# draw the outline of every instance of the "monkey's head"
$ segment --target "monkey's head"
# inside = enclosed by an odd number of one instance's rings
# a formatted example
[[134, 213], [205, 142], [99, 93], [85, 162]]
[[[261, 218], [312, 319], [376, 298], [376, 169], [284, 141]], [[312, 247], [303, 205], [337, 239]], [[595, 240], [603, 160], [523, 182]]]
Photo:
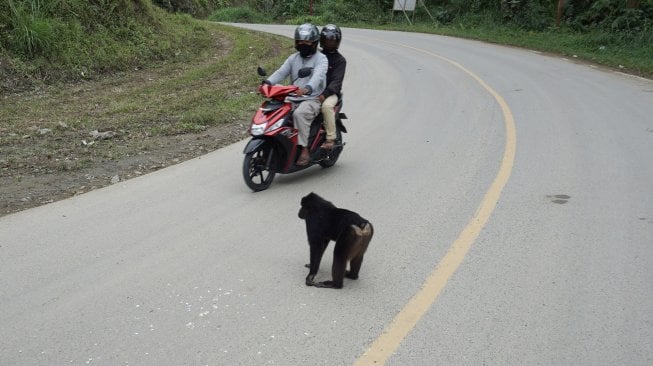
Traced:
[[298, 213], [298, 217], [301, 219], [306, 219], [308, 212], [311, 208], [311, 201], [313, 198], [313, 196], [317, 196], [315, 194], [311, 192], [311, 193], [301, 199], [301, 205], [300, 209]]
[[301, 199], [301, 207], [298, 213], [298, 217], [301, 219], [305, 219], [309, 214], [318, 210], [329, 209], [336, 208], [331, 202], [324, 200], [322, 197], [312, 192], [307, 195]]

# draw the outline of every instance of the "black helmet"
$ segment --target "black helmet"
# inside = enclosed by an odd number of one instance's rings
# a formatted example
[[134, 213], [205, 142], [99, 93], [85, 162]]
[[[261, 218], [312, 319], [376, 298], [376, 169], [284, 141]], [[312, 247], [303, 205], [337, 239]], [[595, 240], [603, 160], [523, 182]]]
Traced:
[[[300, 53], [303, 57], [307, 57], [313, 54], [317, 51], [317, 47], [319, 39], [319, 32], [318, 28], [314, 25], [310, 23], [304, 23], [296, 28], [294, 37], [295, 41], [295, 47]], [[307, 41], [312, 42], [312, 46], [305, 46], [301, 47], [298, 45], [298, 41]]]
[[306, 41], [317, 42], [319, 39], [319, 33], [318, 28], [314, 25], [310, 23], [304, 23], [296, 28], [294, 38], [296, 42], [301, 40]]
[[[328, 52], [330, 51], [334, 51], [338, 49], [342, 38], [342, 34], [340, 28], [333, 24], [328, 24], [322, 28], [322, 30], [320, 33], [320, 44], [323, 49]], [[334, 42], [327, 42], [332, 41]]]

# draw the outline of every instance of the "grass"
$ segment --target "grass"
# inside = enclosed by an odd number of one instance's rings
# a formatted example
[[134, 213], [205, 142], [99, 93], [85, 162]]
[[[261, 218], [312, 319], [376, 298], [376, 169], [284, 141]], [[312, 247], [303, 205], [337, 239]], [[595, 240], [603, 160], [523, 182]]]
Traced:
[[640, 34], [627, 39], [623, 36], [594, 31], [582, 33], [565, 28], [551, 28], [542, 32], [525, 31], [518, 28], [503, 25], [489, 24], [481, 22], [470, 26], [463, 23], [444, 25], [429, 23], [417, 23], [412, 25], [399, 21], [395, 23], [372, 26], [358, 23], [346, 25], [351, 27], [370, 28], [385, 30], [417, 32], [444, 35], [478, 40], [498, 44], [520, 47], [577, 58], [583, 60], [619, 69], [626, 72], [647, 77], [653, 77], [653, 34]]
[[209, 18], [211, 21], [226, 22], [255, 23], [264, 23], [272, 21], [267, 17], [261, 13], [254, 10], [249, 7], [245, 6], [241, 6], [239, 7], [232, 7], [220, 9], [213, 13]]
[[198, 131], [206, 127], [238, 119], [248, 118], [259, 98], [253, 93], [258, 82], [255, 69], [260, 63], [280, 64], [291, 50], [290, 41], [277, 37], [238, 30], [216, 24], [204, 24], [216, 47], [206, 48], [193, 63], [182, 62], [162, 63], [154, 67], [135, 70], [122, 77], [74, 84], [63, 88], [48, 88], [46, 92], [29, 95], [9, 95], [1, 101], [0, 118], [3, 122], [2, 127], [20, 136], [32, 133], [30, 128], [35, 125], [41, 128], [56, 128], [61, 123], [73, 130], [122, 130], [130, 133], [173, 134]]
[[[402, 14], [395, 14], [392, 20], [383, 14], [367, 17], [376, 20], [362, 22], [334, 20], [334, 14], [324, 10], [317, 16], [299, 16], [287, 20], [287, 24], [300, 24], [304, 22], [312, 22], [316, 24], [324, 24], [336, 22], [343, 27], [415, 32], [444, 35], [519, 47], [563, 55], [619, 69], [625, 72], [653, 78], [653, 33], [650, 20], [641, 32], [629, 34], [622, 32], [611, 33], [597, 29], [582, 32], [573, 30], [568, 27], [550, 27], [541, 31], [527, 31], [514, 24], [499, 24], [490, 13], [470, 14], [447, 20], [451, 23], [444, 24], [434, 21], [421, 12], [412, 24], [408, 23]], [[348, 19], [355, 19], [354, 15], [347, 13]]]
[[[241, 122], [249, 119], [261, 99], [255, 92], [260, 80], [255, 71], [258, 65], [270, 67], [281, 64], [292, 50], [292, 41], [288, 38], [258, 33], [195, 20], [205, 30], [211, 44], [192, 57], [157, 63], [96, 79], [41, 87], [29, 92], [0, 95], [0, 179], [33, 175], [80, 172], [123, 159], [131, 159], [135, 156], [152, 151], [163, 155], [194, 156], [196, 152], [178, 151], [189, 146], [174, 147], [175, 136], [199, 133], [221, 125], [239, 123], [236, 127], [242, 139], [247, 126], [240, 126]], [[116, 131], [117, 137], [107, 140], [93, 140], [90, 131]], [[197, 151], [210, 149], [210, 136], [192, 143]], [[162, 148], [177, 151], [161, 152]], [[48, 133], [40, 133], [44, 129], [49, 129]]]
[[[77, 80], [91, 80], [113, 72], [144, 66], [156, 61], [169, 60], [191, 60], [197, 56], [197, 50], [203, 50], [210, 46], [211, 38], [206, 31], [206, 23], [199, 22], [187, 15], [176, 14], [172, 15], [144, 0], [117, 1], [101, 0], [91, 3], [81, 0], [7, 0], [0, 3], [0, 58], [9, 59], [19, 77], [45, 81], [48, 85], [58, 81]], [[0, 85], [0, 89], [12, 89]]]

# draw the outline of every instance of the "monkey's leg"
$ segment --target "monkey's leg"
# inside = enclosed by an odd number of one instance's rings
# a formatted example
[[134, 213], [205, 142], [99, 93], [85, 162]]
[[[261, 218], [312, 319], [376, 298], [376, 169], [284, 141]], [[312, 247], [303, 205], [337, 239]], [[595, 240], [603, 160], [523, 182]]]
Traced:
[[345, 277], [351, 279], [356, 280], [358, 279], [358, 275], [362, 264], [363, 258], [363, 254], [361, 254], [351, 260], [350, 265], [350, 270], [346, 271], [345, 276]]
[[371, 237], [362, 237], [360, 244], [361, 246], [359, 251], [356, 256], [351, 259], [350, 264], [350, 270], [345, 273], [345, 277], [356, 280], [358, 278], [360, 269], [363, 261], [364, 255], [370, 240], [371, 240]]
[[334, 250], [332, 270], [332, 280], [323, 282], [321, 283], [321, 287], [342, 288], [343, 286], [343, 280], [346, 273], [346, 269], [349, 259], [356, 256], [360, 251], [360, 237], [359, 233], [361, 229], [354, 225], [351, 225], [341, 233], [336, 241]]
[[371, 224], [367, 223], [362, 230], [355, 227], [355, 231], [357, 238], [357, 246], [358, 244], [357, 252], [351, 260], [350, 265], [350, 270], [346, 272], [345, 277], [352, 279], [358, 279], [359, 272], [363, 261], [364, 255], [371, 240], [372, 239], [373, 231]]
[[343, 281], [345, 273], [347, 262], [347, 258], [348, 257], [334, 254], [332, 270], [332, 281], [326, 281], [314, 284], [316, 287], [341, 289], [343, 286]]
[[332, 268], [332, 276], [333, 288], [338, 288], [338, 289], [343, 287], [343, 281], [346, 270], [348, 259], [347, 257], [334, 257], [334, 262]]

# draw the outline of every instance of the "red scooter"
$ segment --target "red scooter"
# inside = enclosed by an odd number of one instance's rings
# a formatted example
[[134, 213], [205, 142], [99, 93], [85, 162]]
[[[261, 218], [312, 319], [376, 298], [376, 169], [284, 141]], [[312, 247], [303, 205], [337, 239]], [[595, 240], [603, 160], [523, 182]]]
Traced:
[[[340, 112], [342, 105], [341, 99], [336, 107], [336, 139], [334, 149], [322, 149], [321, 145], [326, 141], [326, 131], [322, 125], [323, 119], [321, 113], [315, 118], [311, 126], [309, 137], [309, 148], [311, 160], [309, 164], [301, 166], [296, 165], [302, 149], [298, 146], [298, 131], [294, 128], [292, 118], [292, 103], [285, 100], [299, 88], [292, 85], [288, 86], [263, 84], [259, 88], [259, 92], [267, 99], [255, 113], [248, 131], [252, 137], [244, 149], [243, 174], [246, 185], [255, 192], [265, 190], [271, 185], [276, 173], [286, 174], [295, 172], [317, 164], [325, 168], [333, 166], [336, 162], [344, 146], [341, 134], [347, 132], [342, 120], [347, 118], [345, 114]], [[313, 69], [307, 68], [299, 70], [299, 77], [308, 77]], [[261, 76], [266, 76], [266, 71], [259, 67], [257, 72]]]

